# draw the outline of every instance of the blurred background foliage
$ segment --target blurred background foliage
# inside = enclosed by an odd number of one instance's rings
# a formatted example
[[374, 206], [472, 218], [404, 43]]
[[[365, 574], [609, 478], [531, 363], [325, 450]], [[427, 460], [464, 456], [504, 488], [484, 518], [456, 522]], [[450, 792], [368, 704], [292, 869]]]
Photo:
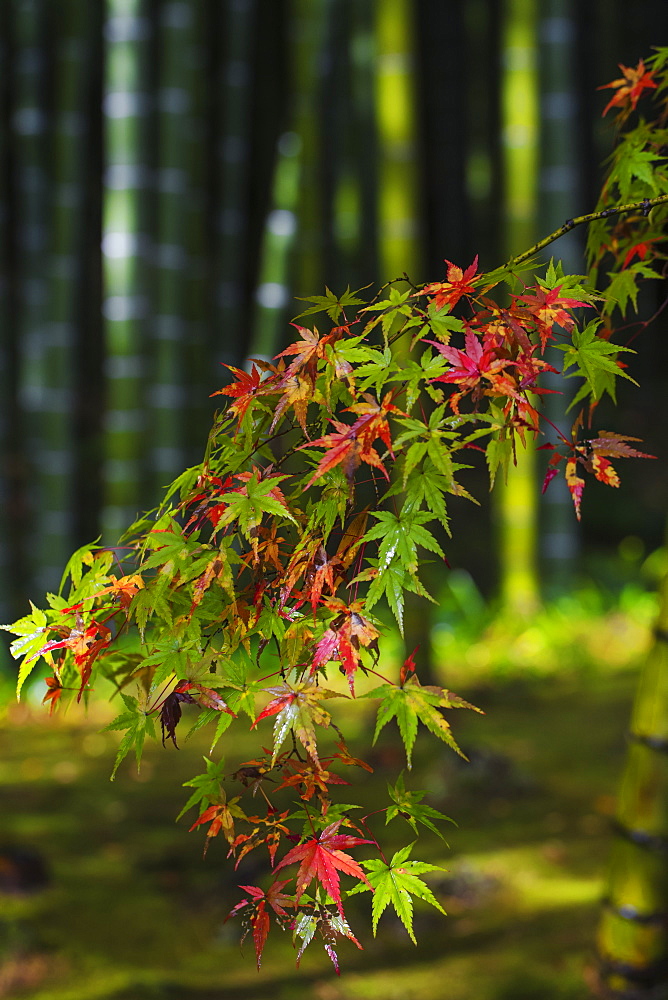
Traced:
[[[595, 90], [659, 43], [666, 10], [662, 1], [485, 0], [136, 0], [9, 0], [0, 7], [0, 265], [2, 462], [0, 472], [2, 620], [24, 613], [27, 598], [57, 587], [62, 565], [73, 548], [98, 536], [112, 544], [138, 511], [154, 506], [163, 487], [185, 466], [199, 460], [214, 407], [208, 397], [226, 378], [219, 362], [240, 365], [250, 356], [274, 355], [287, 344], [296, 297], [358, 286], [408, 273], [415, 282], [440, 278], [444, 257], [466, 266], [477, 252], [486, 268], [593, 205], [613, 130], [599, 117], [606, 98]], [[587, 497], [582, 538], [557, 482], [538, 509], [541, 458], [529, 456], [489, 514], [461, 501], [453, 511], [455, 538], [447, 553], [451, 566], [468, 570], [485, 597], [498, 592], [511, 608], [568, 589], [583, 570], [596, 578], [626, 536], [638, 559], [660, 545], [665, 512], [666, 462], [636, 463], [616, 492], [594, 487]], [[658, 326], [643, 333], [633, 371], [643, 387], [623, 389], [619, 413], [601, 413], [600, 421], [642, 438], [664, 459], [666, 342]], [[583, 271], [580, 233], [553, 248], [570, 268]], [[470, 472], [468, 487], [483, 500], [487, 489], [483, 470]], [[642, 308], [650, 312], [664, 292], [655, 281]]]

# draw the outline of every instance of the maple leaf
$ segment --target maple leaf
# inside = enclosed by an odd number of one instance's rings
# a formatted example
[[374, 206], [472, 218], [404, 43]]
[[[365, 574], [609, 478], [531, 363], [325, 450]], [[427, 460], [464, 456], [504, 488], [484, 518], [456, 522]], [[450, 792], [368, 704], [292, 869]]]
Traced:
[[281, 398], [275, 409], [274, 416], [269, 431], [273, 430], [286, 409], [292, 405], [295, 415], [305, 435], [307, 436], [306, 425], [306, 420], [309, 402], [313, 402], [313, 385], [308, 379], [298, 375], [292, 375], [281, 383], [283, 391]]
[[339, 872], [353, 876], [371, 887], [370, 883], [359, 864], [341, 849], [375, 842], [373, 841], [337, 832], [342, 822], [340, 818], [327, 826], [320, 834], [293, 848], [276, 867], [276, 872], [296, 862], [300, 865], [297, 875], [295, 900], [297, 904], [314, 878], [319, 882], [336, 905], [340, 915], [344, 917], [341, 899]]
[[182, 713], [181, 703], [197, 704], [204, 708], [227, 713], [236, 719], [236, 713], [231, 710], [219, 694], [214, 690], [194, 682], [181, 681], [165, 699], [162, 705], [160, 716], [163, 747], [167, 738], [171, 738], [174, 745], [178, 750], [175, 735], [176, 727], [180, 721]]
[[433, 382], [442, 382], [462, 385], [462, 389], [450, 398], [449, 404], [455, 413], [459, 414], [458, 403], [464, 393], [473, 390], [473, 397], [476, 401], [484, 393], [483, 379], [491, 382], [511, 363], [509, 359], [500, 358], [494, 350], [485, 350], [478, 337], [472, 329], [468, 328], [465, 335], [465, 351], [428, 340], [452, 365], [449, 370], [431, 380]]
[[309, 801], [316, 792], [323, 808], [323, 816], [327, 811], [330, 803], [327, 786], [331, 784], [341, 784], [348, 785], [349, 783], [334, 773], [323, 768], [320, 764], [310, 760], [305, 763], [291, 758], [284, 763], [284, 775], [286, 770], [292, 769], [294, 773], [286, 776], [276, 790], [288, 787], [301, 786], [300, 798], [305, 801]]
[[206, 565], [203, 573], [195, 579], [191, 604], [188, 614], [192, 615], [203, 599], [205, 594], [213, 582], [217, 579], [228, 592], [232, 592], [232, 584], [230, 568], [224, 554], [218, 551], [213, 556]]
[[431, 283], [423, 287], [418, 294], [426, 294], [432, 296], [433, 305], [438, 310], [448, 306], [452, 309], [463, 296], [475, 294], [475, 286], [471, 283], [477, 271], [478, 255], [465, 271], [448, 260], [444, 262], [448, 265], [447, 272], [447, 281]]
[[385, 684], [367, 693], [364, 697], [383, 698], [378, 708], [376, 726], [373, 739], [374, 745], [383, 727], [393, 718], [396, 718], [405, 748], [408, 768], [412, 768], [412, 752], [417, 733], [418, 721], [422, 722], [433, 734], [442, 740], [460, 755], [466, 759], [453, 737], [449, 724], [438, 708], [467, 708], [483, 714], [481, 710], [454, 694], [438, 686], [432, 685], [422, 686], [415, 675], [410, 675], [403, 686]]
[[47, 690], [42, 700], [42, 704], [49, 703], [49, 714], [53, 714], [64, 689], [58, 676], [54, 675], [44, 679], [47, 686]]
[[[429, 887], [417, 876], [436, 870], [443, 871], [441, 867], [427, 863], [408, 860], [413, 846], [412, 844], [395, 852], [389, 865], [384, 861], [380, 860], [363, 861], [362, 865], [367, 869], [369, 886], [374, 892], [372, 906], [372, 928], [375, 936], [379, 919], [386, 908], [391, 904], [404, 925], [413, 943], [417, 944], [413, 929], [413, 905], [411, 895], [429, 903], [445, 915], [444, 910]], [[350, 890], [349, 895], [366, 890], [367, 886], [359, 885]]]
[[320, 704], [321, 700], [340, 696], [335, 692], [308, 682], [297, 682], [292, 685], [288, 683], [266, 689], [274, 698], [259, 715], [251, 728], [255, 728], [262, 719], [273, 715], [277, 715], [274, 727], [274, 745], [272, 763], [276, 760], [280, 748], [289, 732], [293, 732], [313, 761], [318, 761], [315, 725], [329, 727], [331, 716]]
[[406, 790], [402, 771], [394, 787], [388, 784], [388, 790], [394, 804], [386, 809], [386, 824], [398, 816], [406, 820], [417, 835], [417, 823], [419, 822], [443, 839], [443, 835], [433, 821], [447, 822], [454, 823], [454, 820], [430, 806], [420, 803], [426, 793], [422, 791], [413, 792]]
[[361, 614], [363, 604], [354, 601], [349, 607], [339, 600], [327, 600], [323, 602], [331, 609], [340, 611], [339, 615], [332, 621], [317, 645], [311, 668], [312, 674], [330, 660], [338, 659], [347, 678], [352, 695], [354, 696], [354, 677], [360, 662], [359, 647], [369, 648], [377, 654], [377, 641], [379, 633], [373, 624]]
[[[276, 854], [282, 834], [290, 836], [290, 829], [285, 825], [285, 821], [289, 814], [289, 809], [281, 813], [268, 804], [266, 817], [254, 816], [248, 816], [247, 819], [249, 823], [259, 824], [250, 835], [241, 834], [234, 839], [230, 846], [228, 856], [236, 854], [237, 849], [241, 848], [235, 862], [235, 870], [244, 857], [261, 844], [266, 844], [270, 857], [270, 862], [273, 869]], [[260, 829], [263, 825], [265, 829], [264, 835], [260, 836]]]
[[[33, 654], [26, 662], [30, 662], [45, 654], [61, 648], [67, 649], [72, 652], [75, 665], [81, 675], [81, 683], [77, 698], [79, 702], [90, 676], [94, 662], [102, 651], [109, 646], [112, 640], [112, 632], [107, 626], [92, 618], [87, 625], [78, 610], [76, 616], [76, 625], [72, 628], [65, 626], [57, 630], [61, 632], [61, 638], [49, 641]], [[62, 613], [71, 612], [71, 608], [64, 608]]]
[[619, 477], [614, 468], [609, 460], [595, 453], [591, 462], [596, 479], [612, 487], [619, 487], [620, 483]]
[[[610, 379], [612, 375], [612, 389], [614, 393], [614, 378], [620, 376], [636, 384], [635, 380], [622, 370], [617, 358], [619, 352], [635, 353], [632, 349], [613, 344], [596, 333], [600, 322], [594, 321], [581, 331], [573, 330], [572, 345], [556, 345], [558, 349], [565, 352], [563, 369], [565, 373], [572, 365], [576, 369], [568, 375], [583, 376], [594, 399], [598, 400], [606, 389], [610, 390]], [[629, 275], [629, 271], [621, 273]]]
[[632, 68], [627, 67], [622, 64], [618, 64], [624, 76], [597, 88], [598, 90], [611, 88], [617, 91], [606, 106], [602, 113], [603, 118], [612, 107], [618, 107], [626, 114], [635, 109], [644, 89], [657, 89], [657, 84], [653, 78], [651, 71], [645, 68], [644, 60], [640, 59], [636, 67]]
[[212, 838], [217, 836], [222, 831], [227, 842], [232, 845], [235, 839], [234, 824], [234, 818], [246, 820], [248, 818], [241, 808], [237, 804], [241, 796], [237, 796], [227, 802], [224, 790], [220, 789], [219, 801], [212, 804], [204, 810], [190, 828], [189, 832], [206, 823], [210, 823], [203, 852], [205, 857]]
[[340, 465], [349, 483], [351, 483], [355, 472], [362, 461], [380, 470], [388, 481], [389, 476], [379, 455], [372, 446], [377, 439], [381, 439], [392, 455], [390, 432], [387, 420], [388, 413], [405, 414], [391, 402], [392, 394], [387, 393], [380, 404], [371, 396], [366, 393], [363, 400], [345, 409], [361, 414], [352, 426], [336, 420], [330, 421], [336, 429], [336, 433], [329, 434], [299, 447], [297, 451], [310, 447], [323, 447], [327, 449], [305, 489], [327, 472]]
[[110, 780], [114, 780], [118, 767], [130, 750], [134, 747], [138, 771], [139, 770], [144, 741], [147, 734], [155, 740], [156, 736], [153, 719], [147, 710], [139, 705], [138, 699], [121, 693], [121, 697], [127, 710], [118, 716], [102, 730], [104, 732], [126, 730], [118, 748]]
[[241, 885], [240, 888], [249, 893], [250, 899], [245, 898], [236, 904], [225, 919], [226, 921], [236, 914], [245, 910], [249, 910], [243, 935], [241, 941], [242, 945], [250, 929], [252, 930], [258, 971], [261, 966], [261, 958], [270, 927], [270, 917], [267, 911], [267, 904], [271, 907], [279, 921], [287, 923], [289, 916], [285, 907], [295, 907], [293, 898], [281, 892], [283, 888], [291, 879], [281, 881], [274, 881], [266, 891], [256, 886]]
[[571, 458], [567, 460], [565, 472], [566, 483], [572, 498], [576, 514], [577, 519], [581, 521], [581, 501], [585, 485], [585, 481], [577, 475], [577, 459]]
[[572, 331], [575, 325], [575, 319], [570, 311], [577, 308], [592, 308], [591, 303], [569, 298], [564, 298], [559, 295], [562, 285], [549, 289], [539, 286], [535, 286], [535, 295], [528, 291], [513, 297], [521, 302], [535, 320], [541, 343], [541, 350], [544, 351], [551, 336], [555, 324], [561, 327], [568, 332]]
[[335, 947], [337, 938], [341, 936], [351, 940], [362, 951], [362, 946], [354, 935], [345, 918], [337, 912], [332, 912], [325, 906], [316, 903], [313, 910], [307, 910], [299, 913], [294, 923], [293, 936], [293, 944], [299, 939], [301, 943], [297, 954], [296, 965], [299, 966], [303, 953], [312, 940], [317, 929], [322, 939], [324, 948], [333, 964], [337, 975], [340, 975], [337, 953]]
[[253, 363], [250, 374], [229, 364], [223, 365], [237, 377], [237, 381], [211, 394], [212, 397], [220, 394], [234, 397], [234, 401], [229, 407], [229, 411], [237, 418], [240, 425], [250, 404], [262, 393], [267, 390], [262, 381], [260, 372]]
[[121, 608], [127, 609], [136, 593], [145, 586], [141, 575], [136, 574], [134, 575], [129, 575], [114, 579], [110, 585], [92, 595], [91, 598], [95, 598], [108, 593], [112, 595], [115, 600], [117, 600]]
[[628, 445], [627, 442], [632, 441], [637, 442], [641, 439], [602, 430], [596, 438], [590, 439], [586, 443], [597, 455], [601, 456], [621, 458], [635, 457], [652, 459], [657, 457], [650, 454], [644, 453]]
[[648, 238], [631, 246], [626, 253], [622, 266], [622, 270], [626, 270], [636, 255], [640, 261], [644, 261], [653, 249], [652, 244], [658, 241], [659, 237]]

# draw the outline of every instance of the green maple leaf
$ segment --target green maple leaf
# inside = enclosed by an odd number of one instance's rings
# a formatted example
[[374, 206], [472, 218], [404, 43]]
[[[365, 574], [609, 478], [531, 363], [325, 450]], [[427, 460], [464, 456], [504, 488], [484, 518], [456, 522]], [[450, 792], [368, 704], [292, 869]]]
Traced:
[[224, 777], [224, 758], [217, 762], [212, 761], [209, 757], [203, 757], [207, 771], [183, 783], [183, 787], [193, 787], [194, 791], [176, 818], [177, 822], [191, 807], [202, 802], [209, 802], [216, 801], [220, 794], [222, 781]]
[[120, 694], [127, 710], [106, 726], [102, 731], [121, 730], [127, 730], [119, 745], [110, 780], [114, 780], [118, 767], [127, 754], [134, 748], [138, 771], [140, 765], [144, 741], [147, 734], [155, 739], [156, 735], [153, 718], [140, 706], [136, 698], [126, 695]]
[[434, 599], [429, 594], [422, 585], [416, 575], [405, 569], [398, 560], [393, 561], [381, 571], [379, 561], [368, 558], [368, 562], [377, 572], [366, 595], [366, 608], [371, 609], [383, 596], [394, 615], [401, 633], [403, 635], [404, 592], [409, 591], [423, 597], [435, 603]]
[[411, 574], [417, 572], [417, 545], [423, 547], [439, 555], [444, 559], [444, 553], [433, 535], [422, 525], [433, 520], [433, 516], [427, 512], [415, 511], [405, 504], [399, 516], [389, 511], [380, 511], [372, 512], [380, 523], [371, 528], [362, 539], [363, 544], [372, 540], [380, 540], [379, 553], [379, 570], [382, 574], [394, 561], [398, 562], [404, 570]]
[[438, 708], [468, 708], [483, 714], [482, 711], [451, 692], [434, 685], [422, 686], [415, 676], [411, 676], [403, 686], [389, 684], [381, 685], [363, 697], [382, 698], [378, 711], [373, 741], [374, 745], [381, 730], [392, 718], [396, 718], [405, 748], [408, 768], [412, 768], [412, 752], [418, 730], [418, 722], [422, 722], [433, 734], [443, 741], [462, 757], [466, 758], [453, 737], [449, 724]]
[[619, 352], [635, 353], [631, 349], [614, 344], [598, 336], [596, 332], [600, 322], [596, 319], [581, 331], [573, 330], [573, 346], [557, 345], [558, 348], [565, 351], [564, 372], [575, 365], [575, 370], [566, 377], [577, 375], [585, 378], [594, 398], [598, 400], [605, 389], [609, 390], [609, 376], [620, 376], [636, 384], [635, 380], [621, 369], [617, 363], [616, 357]]
[[219, 522], [220, 528], [237, 520], [240, 530], [249, 538], [250, 532], [260, 524], [265, 514], [271, 514], [297, 523], [284, 502], [280, 502], [276, 495], [276, 489], [279, 482], [288, 477], [284, 476], [273, 476], [264, 480], [259, 480], [254, 476], [248, 479], [244, 492], [232, 492], [224, 494], [221, 499], [227, 506]]
[[[428, 902], [445, 915], [445, 911], [425, 882], [417, 876], [436, 870], [442, 871], [442, 867], [423, 862], [408, 860], [413, 846], [412, 844], [394, 853], [390, 865], [381, 860], [372, 860], [360, 862], [367, 871], [370, 887], [373, 892], [372, 909], [372, 928], [375, 936], [380, 916], [391, 903], [413, 942], [417, 944], [413, 929], [413, 896]], [[349, 891], [348, 895], [370, 890], [368, 886], [361, 883]]]
[[335, 692], [308, 682], [299, 681], [293, 684], [286, 683], [282, 685], [265, 689], [269, 693], [274, 694], [274, 698], [258, 716], [253, 724], [253, 728], [263, 719], [272, 715], [277, 715], [274, 727], [274, 743], [272, 763], [276, 758], [281, 747], [289, 732], [293, 732], [313, 761], [318, 761], [315, 724], [328, 728], [331, 716], [320, 703], [323, 699], [342, 697]]
[[294, 318], [298, 319], [308, 315], [316, 314], [325, 311], [333, 322], [337, 322], [345, 308], [351, 306], [364, 305], [364, 300], [357, 297], [358, 292], [365, 289], [360, 289], [353, 293], [348, 285], [345, 292], [338, 296], [326, 287], [324, 296], [297, 297], [298, 301], [302, 301], [312, 303], [312, 305]]
[[607, 275], [611, 279], [606, 292], [606, 298], [618, 308], [624, 318], [628, 307], [629, 299], [637, 313], [637, 298], [639, 290], [638, 283], [640, 278], [656, 278], [660, 277], [648, 265], [641, 262], [637, 262], [617, 273], [611, 272]]
[[419, 822], [443, 839], [443, 835], [433, 821], [447, 822], [454, 823], [454, 820], [430, 806], [422, 804], [421, 800], [427, 792], [421, 791], [410, 791], [406, 790], [402, 771], [394, 787], [388, 784], [388, 792], [395, 803], [386, 810], [386, 824], [398, 816], [406, 820], [417, 835], [417, 823]]

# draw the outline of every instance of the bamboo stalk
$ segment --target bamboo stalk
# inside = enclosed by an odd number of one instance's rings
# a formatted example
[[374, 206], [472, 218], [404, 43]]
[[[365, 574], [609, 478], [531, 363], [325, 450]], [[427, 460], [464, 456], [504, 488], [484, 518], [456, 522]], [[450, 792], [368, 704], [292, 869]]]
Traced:
[[668, 848], [668, 573], [660, 587], [660, 604], [654, 642], [645, 661], [635, 699], [630, 728], [630, 742], [620, 788], [616, 816], [617, 835], [614, 841], [609, 871], [605, 906], [598, 929], [597, 943], [600, 960], [600, 988], [606, 997], [633, 998], [665, 996], [668, 989], [668, 868], [665, 861]]
[[[405, 273], [415, 282], [420, 280], [423, 265], [419, 202], [417, 102], [415, 72], [415, 43], [414, 6], [406, 0], [386, 0], [376, 5], [376, 79], [375, 83], [378, 199], [377, 207], [379, 268], [381, 281], [396, 278]], [[404, 656], [414, 651], [414, 663], [424, 684], [432, 681], [430, 615], [425, 613], [423, 601], [407, 593], [404, 622]], [[402, 337], [394, 344], [393, 353], [397, 359], [408, 359], [410, 349]]]
[[376, 88], [378, 151], [378, 212], [380, 277], [382, 281], [398, 277], [406, 271], [414, 282], [421, 279], [420, 231], [418, 193], [416, 100], [413, 57], [415, 43], [413, 19], [413, 5], [405, 0], [385, 0], [377, 5], [376, 38], [377, 44], [376, 63], [377, 67]]
[[158, 13], [157, 49], [159, 61], [157, 77], [155, 235], [152, 251], [153, 318], [151, 322], [149, 412], [147, 416], [150, 442], [150, 491], [153, 496], [179, 473], [186, 463], [188, 384], [188, 354], [193, 345], [188, 344], [192, 324], [187, 314], [190, 277], [189, 232], [193, 200], [192, 179], [194, 58], [194, 7], [180, 2], [162, 4]]
[[297, 295], [308, 295], [321, 292], [325, 281], [323, 246], [324, 213], [321, 166], [323, 90], [329, 11], [333, 0], [291, 0], [292, 61], [294, 76], [293, 109], [293, 129], [299, 138], [301, 166], [298, 211], [299, 254], [295, 261], [295, 291]]
[[[5, 402], [0, 411], [0, 449], [3, 459], [0, 463], [0, 620], [10, 622], [12, 611], [11, 582], [14, 578], [15, 549], [11, 541], [13, 534], [12, 512], [15, 496], [15, 479], [11, 469], [16, 463], [14, 457], [18, 435], [14, 433], [17, 408], [15, 389], [15, 355], [11, 323], [10, 276], [11, 246], [9, 228], [11, 223], [10, 208], [10, 187], [8, 174], [9, 158], [9, 145], [5, 118], [9, 105], [9, 82], [11, 70], [10, 62], [8, 5], [0, 5], [0, 163], [0, 397]], [[0, 654], [0, 671], [9, 666], [10, 658], [3, 644]]]
[[[506, 251], [511, 253], [530, 242], [534, 236], [537, 201], [538, 112], [537, 99], [538, 93], [535, 0], [505, 0], [502, 46], [504, 63], [501, 82], [503, 170], [504, 176], [502, 228]], [[537, 607], [539, 600], [537, 560], [537, 502], [535, 445], [528, 434], [526, 448], [517, 448], [517, 463], [509, 467], [507, 479], [498, 478], [495, 491], [499, 546], [499, 587], [502, 604], [513, 615], [530, 615]]]
[[85, 122], [87, 86], [90, 72], [89, 39], [92, 10], [86, 0], [71, 0], [61, 9], [57, 22], [52, 25], [57, 31], [55, 50], [53, 136], [51, 146], [51, 202], [49, 219], [48, 286], [44, 329], [44, 374], [47, 399], [52, 399], [52, 411], [45, 415], [43, 437], [49, 460], [42, 473], [45, 494], [48, 498], [48, 522], [37, 534], [36, 543], [48, 559], [49, 573], [55, 586], [74, 542], [74, 515], [78, 445], [74, 426], [76, 351], [79, 318], [78, 305], [82, 294], [81, 261], [83, 234], [84, 173], [88, 150]]
[[107, 0], [104, 30], [106, 40], [104, 114], [106, 165], [103, 192], [103, 308], [105, 335], [107, 392], [104, 436], [103, 505], [101, 516], [102, 537], [108, 543], [114, 542], [141, 507], [145, 424], [143, 401], [146, 324], [149, 305], [145, 257], [148, 243], [147, 192], [151, 189], [147, 147], [150, 101], [146, 76], [152, 28], [147, 0]]
[[[540, 7], [541, 158], [539, 180], [539, 231], [551, 231], [582, 202], [578, 178], [577, 128], [578, 108], [575, 84], [576, 56], [574, 43], [576, 30], [573, 0], [546, 0]], [[580, 546], [578, 524], [573, 515], [572, 501], [564, 478], [559, 477], [542, 496], [540, 545], [546, 590], [554, 593], [563, 592], [572, 584]], [[544, 385], [555, 393], [543, 397], [543, 410], [552, 424], [560, 424], [573, 393], [570, 382], [560, 375], [547, 372]], [[567, 273], [582, 273], [584, 269], [582, 247], [577, 233], [566, 236], [556, 252]], [[558, 368], [562, 353], [551, 346], [547, 349], [546, 360]], [[554, 443], [557, 435], [548, 427], [546, 438]]]
[[249, 243], [249, 212], [251, 125], [251, 90], [253, 79], [253, 53], [254, 29], [258, 13], [257, 0], [238, 0], [234, 3], [227, 3], [217, 87], [220, 97], [217, 112], [218, 134], [215, 139], [217, 202], [215, 236], [216, 287], [215, 292], [217, 321], [213, 347], [216, 360], [224, 363], [239, 364], [238, 347], [244, 339], [244, 281]]
[[[280, 135], [278, 140], [270, 211], [267, 216], [262, 240], [252, 335], [249, 344], [248, 357], [270, 357], [276, 354], [281, 342], [284, 315], [294, 293], [308, 296], [321, 287], [322, 275], [321, 209], [317, 167], [320, 130], [317, 111], [320, 92], [319, 66], [324, 43], [328, 0], [293, 0], [290, 7], [291, 57], [294, 73], [291, 119], [292, 129]], [[299, 251], [292, 268], [291, 256], [298, 239]]]
[[58, 539], [64, 527], [60, 510], [49, 519], [48, 471], [50, 458], [44, 432], [47, 421], [59, 407], [48, 394], [44, 330], [47, 296], [47, 278], [45, 265], [48, 243], [48, 170], [47, 121], [45, 101], [47, 64], [43, 40], [46, 10], [43, 0], [20, 0], [12, 8], [15, 54], [12, 86], [15, 102], [12, 112], [13, 164], [14, 172], [12, 193], [15, 204], [16, 231], [14, 276], [17, 292], [17, 312], [15, 333], [17, 346], [18, 399], [22, 410], [22, 452], [20, 460], [24, 475], [20, 493], [26, 505], [21, 553], [28, 581], [39, 588], [53, 588], [57, 582], [55, 564], [60, 548]]

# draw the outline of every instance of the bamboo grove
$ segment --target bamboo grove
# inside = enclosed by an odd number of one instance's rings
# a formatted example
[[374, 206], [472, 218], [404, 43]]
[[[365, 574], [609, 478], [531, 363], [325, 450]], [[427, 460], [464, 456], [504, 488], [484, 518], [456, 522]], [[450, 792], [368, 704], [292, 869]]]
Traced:
[[[402, 632], [408, 595], [430, 600], [422, 570], [431, 559], [446, 564], [452, 501], [480, 503], [466, 488], [467, 470], [484, 461], [491, 481], [506, 474], [526, 444], [543, 437], [544, 376], [556, 367], [544, 359], [549, 345], [576, 386], [570, 410], [544, 449], [546, 490], [556, 477], [564, 477], [578, 519], [588, 482], [619, 486], [619, 459], [649, 457], [621, 430], [594, 429], [600, 398], [614, 395], [617, 378], [629, 379], [633, 350], [614, 333], [635, 303], [640, 283], [658, 278], [664, 261], [668, 184], [664, 163], [668, 49], [662, 49], [609, 85], [619, 133], [599, 205], [493, 271], [479, 271], [477, 258], [465, 268], [446, 259], [443, 275], [428, 284], [414, 284], [406, 275], [377, 289], [311, 295], [293, 324], [295, 340], [271, 360], [256, 359], [248, 371], [226, 364], [231, 379], [214, 394], [226, 404], [215, 417], [202, 462], [181, 472], [156, 508], [133, 523], [116, 546], [85, 545], [70, 558], [59, 591], [11, 626], [13, 656], [20, 661], [17, 694], [37, 667], [46, 670], [44, 701], [51, 711], [95, 697], [120, 697], [124, 709], [107, 728], [122, 734], [112, 775], [130, 753], [139, 765], [146, 737], [178, 748], [184, 711], [193, 730], [210, 727], [211, 743], [205, 771], [185, 784], [192, 790], [183, 810], [208, 844], [224, 842], [235, 866], [255, 850], [266, 856], [267, 879], [263, 886], [242, 884], [243, 897], [232, 909], [252, 935], [258, 963], [272, 922], [291, 930], [298, 958], [317, 935], [338, 969], [338, 938], [361, 946], [345, 915], [345, 899], [361, 891], [370, 893], [373, 932], [391, 904], [413, 940], [413, 896], [442, 909], [423, 877], [435, 866], [410, 857], [421, 826], [437, 832], [448, 818], [422, 801], [426, 792], [409, 788], [402, 772], [390, 788], [388, 806], [371, 814], [335, 794], [351, 770], [372, 770], [347, 747], [344, 709], [337, 718], [335, 705], [360, 697], [377, 702], [374, 742], [387, 725], [396, 725], [409, 774], [416, 738], [424, 730], [460, 754], [449, 712], [474, 706], [439, 684], [426, 683], [409, 655], [396, 676], [388, 676], [381, 651], [390, 616]], [[566, 231], [585, 222], [589, 228], [590, 276], [564, 273], [560, 262], [537, 265], [537, 254]], [[382, 827], [394, 820], [406, 824], [410, 842], [388, 859], [382, 851]], [[234, 731], [239, 725], [256, 733], [257, 751], [251, 760], [234, 759]], [[530, 260], [537, 277], [522, 277]], [[360, 861], [346, 852], [362, 847]]]

